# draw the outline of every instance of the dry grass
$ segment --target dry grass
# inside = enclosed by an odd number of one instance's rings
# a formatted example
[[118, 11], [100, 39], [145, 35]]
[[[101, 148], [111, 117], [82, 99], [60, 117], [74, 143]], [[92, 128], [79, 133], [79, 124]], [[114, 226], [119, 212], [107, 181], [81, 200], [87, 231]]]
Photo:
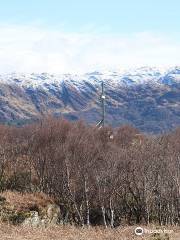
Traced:
[[35, 194], [27, 193], [21, 194], [17, 192], [6, 191], [1, 194], [2, 197], [5, 197], [7, 203], [15, 209], [19, 211], [25, 211], [30, 209], [34, 207], [34, 206], [38, 206], [38, 208], [42, 209], [48, 205], [48, 204], [53, 203], [53, 200], [49, 197], [46, 195], [42, 193], [33, 193]]
[[[3, 240], [59, 240], [135, 240], [133, 239], [142, 240], [163, 240], [168, 238], [158, 238], [151, 235], [146, 235], [142, 237], [135, 236], [134, 231], [135, 227], [124, 227], [116, 229], [91, 228], [89, 229], [76, 228], [72, 226], [60, 227], [53, 227], [45, 229], [37, 229], [18, 227], [10, 226], [0, 224], [0, 239]], [[174, 228], [168, 228], [174, 230], [174, 233], [170, 234], [169, 236], [169, 240], [180, 240], [180, 229]]]
[[[68, 226], [60, 226], [44, 228], [34, 228], [34, 229], [21, 226], [14, 226], [3, 223], [0, 223], [0, 240], [62, 240], [137, 240], [180, 240], [180, 228], [176, 227], [170, 227], [165, 229], [173, 230], [173, 234], [169, 234], [169, 238], [157, 237], [159, 236], [153, 237], [152, 235], [146, 234], [141, 237], [137, 237], [134, 233], [136, 226], [126, 226], [115, 229], [94, 228], [86, 229], [78, 228], [70, 225]], [[42, 209], [54, 201], [46, 195], [41, 193], [31, 194], [21, 194], [14, 192], [6, 191], [1, 194], [1, 196], [5, 197], [8, 205], [12, 207], [17, 210], [27, 210], [36, 205], [37, 206]], [[150, 226], [149, 229], [156, 229], [156, 226]], [[163, 229], [162, 227], [159, 229]]]

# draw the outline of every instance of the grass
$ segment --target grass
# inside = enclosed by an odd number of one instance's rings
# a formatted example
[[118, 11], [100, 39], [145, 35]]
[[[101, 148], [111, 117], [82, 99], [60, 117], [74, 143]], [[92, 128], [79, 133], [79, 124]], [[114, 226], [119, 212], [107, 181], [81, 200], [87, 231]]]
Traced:
[[167, 237], [167, 235], [161, 236], [146, 235], [142, 236], [135, 236], [134, 231], [135, 227], [122, 227], [115, 229], [92, 228], [88, 229], [77, 228], [72, 226], [63, 226], [65, 227], [60, 226], [43, 229], [44, 228], [36, 228], [36, 229], [21, 227], [17, 227], [8, 225], [0, 224], [0, 239], [3, 240], [60, 240], [136, 240], [134, 239], [141, 240], [180, 240], [180, 229], [176, 228], [168, 228], [173, 230], [174, 232]]
[[[136, 236], [134, 232], [136, 226], [121, 226], [115, 229], [105, 229], [102, 227], [83, 228], [77, 227], [70, 225], [49, 227], [47, 228], [36, 228], [24, 227], [21, 225], [16, 226], [8, 224], [9, 221], [5, 222], [0, 222], [0, 240], [63, 240], [137, 240], [180, 240], [180, 227], [165, 227], [165, 229], [172, 230], [174, 231], [170, 234], [166, 235], [152, 234], [145, 234], [142, 236]], [[42, 193], [37, 193], [31, 194], [29, 193], [21, 194], [17, 192], [6, 191], [0, 194], [1, 200], [6, 199], [5, 204], [0, 207], [4, 208], [11, 209], [16, 212], [20, 211], [27, 211], [31, 210], [37, 206], [40, 210], [45, 209], [47, 205], [54, 202], [53, 199]], [[150, 229], [157, 229], [157, 226], [151, 226], [143, 228]], [[159, 229], [164, 229], [164, 227], [159, 227]]]
[[21, 194], [17, 192], [8, 191], [4, 191], [6, 192], [1, 193], [1, 197], [3, 197], [5, 198], [7, 203], [11, 206], [18, 211], [22, 210], [20, 211], [28, 210], [36, 206], [41, 209], [42, 208], [44, 208], [49, 204], [53, 203], [53, 200], [49, 197], [46, 195], [42, 193], [27, 193]]

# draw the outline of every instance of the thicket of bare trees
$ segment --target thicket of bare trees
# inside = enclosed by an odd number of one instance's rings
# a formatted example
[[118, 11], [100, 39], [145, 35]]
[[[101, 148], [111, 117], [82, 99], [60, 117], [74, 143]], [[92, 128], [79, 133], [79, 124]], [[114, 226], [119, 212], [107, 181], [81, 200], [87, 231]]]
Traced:
[[3, 191], [8, 189], [23, 192], [30, 192], [41, 191], [54, 197], [61, 207], [63, 221], [83, 225], [101, 225], [114, 227], [120, 224], [125, 223], [131, 224], [138, 223], [144, 223], [148, 224], [153, 222], [161, 225], [166, 224], [180, 224], [180, 128], [169, 134], [161, 136], [147, 136], [139, 133], [136, 129], [126, 126], [115, 129], [108, 128], [99, 129], [85, 124], [81, 122], [71, 123], [65, 120], [60, 120], [49, 118], [39, 123], [19, 128], [6, 126], [0, 126], [0, 190]]

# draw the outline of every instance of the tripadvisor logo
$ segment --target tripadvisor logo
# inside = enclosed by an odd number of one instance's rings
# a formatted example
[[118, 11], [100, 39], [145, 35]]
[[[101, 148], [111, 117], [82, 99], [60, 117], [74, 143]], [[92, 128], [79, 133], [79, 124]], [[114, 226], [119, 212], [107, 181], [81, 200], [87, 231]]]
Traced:
[[173, 230], [165, 229], [148, 229], [140, 227], [137, 227], [135, 230], [135, 234], [138, 236], [140, 236], [144, 234], [169, 234], [173, 233]]
[[144, 232], [143, 228], [139, 227], [138, 226], [135, 230], [135, 233], [137, 236], [141, 236]]

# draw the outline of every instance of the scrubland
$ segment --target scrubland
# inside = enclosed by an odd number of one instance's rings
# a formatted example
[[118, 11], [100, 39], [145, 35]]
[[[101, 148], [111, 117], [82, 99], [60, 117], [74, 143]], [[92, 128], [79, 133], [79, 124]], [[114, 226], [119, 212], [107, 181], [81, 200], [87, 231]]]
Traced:
[[[177, 230], [165, 239], [178, 239], [180, 220], [180, 129], [176, 129], [172, 132], [157, 136], [144, 134], [129, 126], [122, 126], [118, 128], [105, 127], [100, 129], [93, 126], [89, 126], [82, 122], [71, 123], [62, 119], [48, 118], [40, 122], [22, 127], [0, 125], [0, 189], [1, 239], [124, 239], [163, 239], [163, 236], [154, 236], [146, 234], [140, 238], [134, 235], [135, 226], [163, 226]], [[61, 211], [59, 218], [60, 225], [52, 227], [31, 229], [22, 227], [21, 223], [29, 212], [36, 211], [41, 215], [46, 207], [50, 203], [58, 205]]]

